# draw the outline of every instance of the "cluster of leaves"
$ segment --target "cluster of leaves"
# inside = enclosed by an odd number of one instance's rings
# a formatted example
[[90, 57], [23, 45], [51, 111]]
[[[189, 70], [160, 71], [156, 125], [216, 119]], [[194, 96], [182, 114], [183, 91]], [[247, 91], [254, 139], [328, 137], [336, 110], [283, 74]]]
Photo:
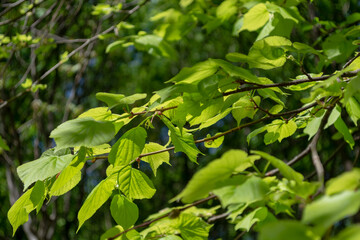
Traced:
[[[155, 92], [142, 107], [133, 107], [136, 102], [146, 98], [147, 94], [135, 94], [130, 96], [100, 92], [95, 97], [108, 106], [90, 109], [76, 118], [65, 122], [52, 131], [50, 137], [56, 141], [56, 148], [45, 151], [39, 159], [19, 166], [17, 171], [26, 191], [9, 210], [8, 217], [14, 231], [28, 220], [28, 214], [34, 210], [39, 210], [44, 201], [64, 194], [74, 188], [81, 180], [81, 171], [86, 161], [108, 159], [107, 176], [89, 194], [78, 213], [79, 228], [111, 197], [110, 212], [117, 224], [102, 235], [101, 239], [207, 239], [215, 214], [222, 209], [227, 220], [237, 230], [259, 232], [259, 239], [321, 239], [335, 223], [358, 212], [360, 195], [359, 190], [360, 169], [355, 168], [325, 182], [323, 168], [317, 152], [317, 146], [322, 131], [333, 126], [337, 131], [335, 138], [343, 138], [352, 149], [355, 144], [354, 136], [360, 115], [360, 62], [359, 53], [355, 53], [358, 42], [355, 37], [360, 29], [352, 24], [360, 19], [359, 14], [353, 14], [340, 26], [332, 26], [335, 32], [322, 41], [321, 49], [316, 49], [306, 43], [289, 40], [293, 31], [306, 32], [309, 23], [300, 15], [298, 7], [303, 1], [267, 2], [254, 2], [227, 0], [210, 6], [206, 1], [181, 0], [182, 11], [169, 8], [150, 19], [159, 25], [151, 34], [141, 31], [134, 35], [121, 37], [108, 46], [107, 53], [117, 46], [128, 47], [133, 44], [138, 50], [165, 57], [176, 57], [176, 52], [170, 42], [178, 41], [200, 23], [208, 33], [220, 27], [231, 27], [233, 34], [242, 36], [243, 32], [257, 32], [256, 37], [247, 54], [235, 52], [227, 54], [224, 59], [208, 59], [191, 67], [186, 67], [168, 81], [171, 85]], [[281, 160], [262, 151], [252, 150], [248, 153], [241, 150], [230, 150], [201, 169], [193, 176], [183, 191], [173, 198], [189, 205], [167, 209], [149, 217], [145, 230], [138, 232], [139, 225], [134, 227], [139, 215], [139, 209], [133, 200], [153, 198], [157, 188], [141, 169], [140, 161], [149, 164], [155, 176], [162, 162], [169, 164], [169, 151], [184, 152], [190, 161], [197, 163], [197, 157], [203, 153], [197, 148], [201, 142], [208, 148], [219, 148], [227, 134], [261, 123], [260, 127], [254, 128], [247, 138], [249, 144], [252, 138], [264, 132], [263, 140], [266, 145], [281, 142], [292, 136], [303, 137], [308, 135], [310, 145], [304, 151], [311, 154], [318, 178], [315, 182], [306, 181], [303, 176]], [[193, 136], [194, 132], [210, 128], [230, 114], [237, 121], [237, 127], [196, 140]], [[152, 128], [156, 117], [168, 128], [169, 143], [165, 146], [147, 140], [147, 134]], [[292, 63], [301, 70], [290, 79], [269, 79], [265, 73]], [[330, 239], [350, 239], [360, 234], [359, 225], [351, 225]], [[100, 5], [94, 8], [93, 14], [99, 15], [121, 10], [121, 6]], [[110, 147], [108, 143], [133, 120], [144, 117], [137, 126], [129, 129]], [[208, 209], [195, 206], [216, 197], [220, 204]], [[289, 99], [299, 96], [303, 106], [287, 110]], [[310, 63], [316, 63], [315, 73], [306, 73], [305, 66]], [[328, 74], [323, 73], [332, 63], [339, 68]], [[135, 26], [122, 22], [116, 28], [131, 29]], [[278, 170], [283, 178], [272, 176], [277, 172], [268, 171], [269, 165]], [[348, 116], [355, 127], [344, 121]], [[123, 108], [125, 112], [119, 113], [112, 110]], [[332, 24], [320, 21], [325, 27]], [[299, 217], [297, 208], [303, 212]], [[241, 67], [232, 63], [241, 62]]]

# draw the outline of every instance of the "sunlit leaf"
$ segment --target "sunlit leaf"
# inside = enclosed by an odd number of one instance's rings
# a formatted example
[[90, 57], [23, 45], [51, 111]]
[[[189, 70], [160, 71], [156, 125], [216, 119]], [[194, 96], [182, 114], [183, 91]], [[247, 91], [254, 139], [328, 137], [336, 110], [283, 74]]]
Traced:
[[81, 146], [91, 147], [100, 145], [108, 142], [113, 138], [115, 134], [115, 130], [114, 126], [111, 122], [105, 121], [97, 121], [90, 117], [86, 117], [67, 121], [63, 123], [56, 128], [51, 132], [50, 137], [54, 139], [57, 145], [57, 147], [61, 148]]

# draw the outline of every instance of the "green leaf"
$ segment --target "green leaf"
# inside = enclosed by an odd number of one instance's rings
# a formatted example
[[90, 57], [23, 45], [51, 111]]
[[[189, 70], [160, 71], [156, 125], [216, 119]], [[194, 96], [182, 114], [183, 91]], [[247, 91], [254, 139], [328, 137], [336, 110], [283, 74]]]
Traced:
[[137, 206], [137, 205], [130, 201], [125, 197], [119, 194], [118, 194], [113, 197], [110, 207], [111, 214], [114, 219], [118, 225], [122, 226], [125, 230], [129, 228], [133, 225], [134, 225], [138, 218], [139, 214], [139, 210]]
[[[106, 240], [114, 236], [123, 232], [124, 230], [121, 226], [117, 225], [109, 229], [103, 234], [101, 235], [100, 240]], [[141, 238], [139, 234], [136, 230], [132, 230], [130, 231], [125, 233], [114, 239], [117, 240], [140, 240]]]
[[358, 74], [358, 76], [352, 79], [347, 85], [345, 89], [344, 98], [345, 103], [348, 102], [351, 97], [360, 91], [360, 77]]
[[253, 203], [263, 200], [266, 195], [270, 190], [268, 184], [260, 178], [253, 176], [252, 176], [241, 183], [234, 185], [227, 186], [214, 190], [214, 194], [218, 196], [220, 200], [223, 207], [226, 207], [232, 204], [243, 204], [247, 206]]
[[335, 121], [334, 125], [337, 130], [343, 135], [345, 141], [350, 145], [351, 149], [353, 149], [355, 142], [347, 126], [343, 120], [342, 119], [340, 115], [336, 121]]
[[280, 240], [315, 240], [319, 239], [310, 229], [310, 228], [301, 223], [297, 221], [291, 220], [280, 220], [282, 221], [277, 221], [269, 223], [265, 225], [260, 229], [259, 240], [275, 240], [273, 239]]
[[275, 120], [270, 124], [268, 125], [267, 129], [268, 133], [274, 133], [276, 137], [276, 139], [280, 142], [285, 138], [286, 138], [292, 135], [296, 132], [297, 126], [294, 120], [285, 121], [279, 120]]
[[[220, 147], [223, 142], [224, 138], [224, 136], [223, 136], [216, 138], [216, 139], [204, 142], [204, 146], [207, 148], [216, 148]], [[210, 138], [211, 136], [209, 133], [206, 138]], [[215, 136], [219, 134], [220, 134], [222, 133], [217, 133]]]
[[149, 199], [155, 194], [156, 190], [153, 185], [150, 179], [142, 172], [129, 166], [125, 166], [119, 173], [118, 179], [119, 185], [119, 189], [130, 199], [145, 199], [143, 198]]
[[2, 137], [0, 135], [0, 155], [2, 152], [2, 150], [9, 151], [10, 150], [8, 146]]
[[181, 236], [184, 240], [194, 240], [192, 239], [200, 240], [204, 240], [208, 239], [209, 232], [212, 225], [209, 224], [204, 221], [199, 217], [194, 216], [193, 214], [183, 213], [182, 213], [178, 219], [174, 227], [180, 230], [180, 234]]
[[270, 162], [274, 167], [279, 169], [280, 173], [286, 178], [290, 180], [294, 180], [296, 183], [301, 184], [303, 180], [304, 177], [299, 173], [294, 170], [289, 166], [281, 160], [268, 154], [264, 152], [252, 150], [251, 153], [256, 154], [260, 156]]
[[[156, 176], [156, 172], [158, 167], [164, 162], [171, 166], [170, 162], [169, 164], [170, 157], [168, 152], [166, 151], [160, 153], [143, 157], [140, 159], [142, 160], [149, 163], [152, 169], [155, 176]], [[165, 147], [161, 145], [156, 143], [151, 142], [147, 144], [146, 144], [141, 154], [145, 154], [150, 152], [154, 152], [163, 150], [167, 149]]]
[[100, 182], [91, 192], [87, 197], [85, 201], [81, 207], [78, 213], [78, 217], [79, 225], [77, 231], [77, 233], [85, 221], [91, 217], [108, 199], [111, 196], [116, 184], [116, 174], [113, 174]]
[[44, 180], [55, 175], [64, 169], [71, 161], [75, 157], [68, 153], [70, 152], [63, 149], [56, 151], [53, 149], [49, 149], [43, 153], [39, 159], [26, 163], [22, 165], [17, 168], [17, 172], [20, 178], [24, 184], [24, 191], [33, 183], [39, 180]]
[[26, 89], [31, 87], [33, 82], [32, 81], [30, 78], [26, 78], [25, 82], [21, 84], [21, 88], [22, 86], [25, 90]]
[[244, 16], [244, 23], [241, 29], [241, 31], [247, 30], [250, 31], [255, 31], [260, 28], [264, 26], [269, 19], [270, 15], [268, 11], [267, 10], [266, 5], [262, 3], [260, 3], [250, 9]]
[[139, 100], [144, 99], [146, 98], [147, 94], [134, 94], [130, 96], [125, 97], [127, 96], [120, 94], [116, 94], [101, 92], [100, 92], [96, 94], [96, 97], [97, 99], [106, 103], [110, 109], [115, 107], [117, 106], [130, 105], [134, 103]]
[[345, 190], [356, 190], [360, 184], [360, 169], [356, 168], [355, 168], [351, 170], [351, 171], [343, 173], [337, 177], [335, 178], [331, 178], [326, 184], [326, 191], [325, 191], [327, 195], [332, 195], [341, 192]]
[[18, 227], [28, 221], [28, 217], [29, 213], [35, 209], [37, 209], [37, 213], [39, 211], [42, 205], [45, 198], [45, 187], [43, 182], [38, 181], [35, 186], [27, 191], [14, 203], [8, 212], [7, 216], [13, 228], [13, 237]]
[[222, 21], [223, 22], [227, 21], [233, 16], [237, 13], [238, 9], [236, 5], [237, 4], [237, 0], [225, 0], [217, 7], [216, 12], [216, 17]]
[[272, 114], [277, 114], [283, 110], [283, 106], [281, 105], [275, 105], [268, 111]]
[[255, 107], [260, 105], [261, 98], [258, 96], [256, 96], [252, 98], [248, 96], [241, 97], [238, 101], [233, 104], [233, 109], [231, 113], [236, 120], [238, 125], [240, 125], [242, 119], [246, 118], [247, 117], [251, 119], [253, 119], [253, 117], [257, 111], [257, 107]]
[[267, 126], [262, 126], [264, 127], [261, 127], [257, 129], [256, 129], [249, 134], [247, 136], [247, 143], [249, 144], [251, 139], [261, 133], [267, 130]]
[[357, 225], [352, 225], [347, 227], [338, 234], [333, 238], [330, 239], [333, 240], [356, 240], [360, 239], [360, 224], [355, 224]]
[[164, 237], [163, 237], [158, 240], [181, 240], [183, 239], [175, 235], [169, 235]]
[[145, 141], [147, 136], [146, 130], [141, 127], [136, 127], [131, 129], [122, 135], [120, 139], [114, 144], [110, 152], [108, 157], [108, 161], [115, 166], [119, 166], [126, 165], [137, 158], [141, 153], [145, 145]]
[[316, 133], [319, 129], [323, 116], [319, 117], [314, 117], [306, 126], [304, 130], [304, 133], [309, 135], [308, 141], [309, 140], [316, 134]]
[[[107, 46], [105, 52], [108, 53], [116, 47], [120, 46], [124, 43], [127, 42], [123, 39], [119, 40], [113, 42]], [[115, 93], [114, 95], [116, 95]]]
[[285, 105], [272, 89], [258, 89], [257, 91], [259, 94], [260, 95], [264, 98], [269, 98], [278, 104], [283, 105], [281, 106], [285, 106]]
[[111, 122], [103, 121], [97, 121], [90, 117], [86, 117], [67, 121], [63, 123], [51, 132], [50, 137], [54, 139], [56, 143], [58, 148], [74, 147], [79, 146], [91, 147], [100, 145], [108, 142], [113, 138], [115, 134], [115, 130], [114, 126]]
[[347, 102], [346, 105], [346, 109], [351, 119], [357, 127], [357, 123], [360, 118], [360, 104], [354, 97], [350, 97]]
[[251, 166], [256, 159], [249, 157], [246, 152], [239, 150], [231, 150], [227, 152], [219, 159], [214, 160], [205, 167], [197, 172], [195, 174], [182, 192], [173, 199], [179, 199], [181, 198], [184, 203], [189, 203], [207, 196], [210, 191], [216, 189], [218, 183], [229, 178], [233, 173], [240, 172], [246, 169]]
[[147, 52], [156, 56], [163, 56], [169, 58], [176, 59], [177, 57], [177, 53], [174, 48], [161, 37], [154, 35], [146, 35], [142, 36], [138, 36], [135, 40], [134, 44], [136, 48], [142, 51], [149, 51]]
[[63, 194], [69, 191], [79, 183], [81, 179], [81, 170], [83, 167], [86, 160], [85, 155], [86, 157], [86, 148], [82, 147], [79, 152], [78, 154], [66, 168], [62, 171], [53, 184], [49, 192], [50, 197], [53, 196], [58, 196]]
[[260, 68], [265, 70], [280, 67], [284, 65], [286, 61], [286, 48], [292, 45], [291, 41], [283, 37], [277, 36], [272, 36], [256, 41], [250, 49], [248, 56], [242, 54], [236, 53], [231, 53], [227, 55], [227, 59], [231, 61], [239, 62], [245, 62], [249, 63], [250, 68]]
[[360, 199], [360, 191], [355, 192], [349, 191], [344, 191], [344, 192], [331, 196], [324, 196], [309, 204], [305, 207], [303, 215], [302, 222], [306, 224], [314, 224], [314, 231], [322, 235], [330, 226], [342, 219], [349, 216], [356, 214], [359, 210], [360, 204], [359, 197]]
[[183, 130], [181, 135], [180, 130], [173, 125], [166, 117], [162, 116], [161, 118], [162, 120], [169, 129], [170, 131], [170, 136], [171, 140], [175, 147], [175, 152], [183, 152], [188, 156], [191, 161], [196, 162], [197, 156], [200, 152], [197, 148], [194, 141], [193, 136], [192, 134], [188, 133]]
[[220, 113], [224, 103], [222, 98], [218, 98], [210, 100], [201, 106], [200, 111], [200, 115], [198, 116], [194, 116], [191, 120], [190, 118], [189, 122], [191, 126], [201, 124], [212, 118], [218, 114]]
[[213, 125], [219, 121], [224, 118], [231, 112], [231, 108], [227, 108], [229, 109], [224, 110], [220, 113], [204, 122], [200, 124], [199, 129], [207, 128], [208, 127]]
[[357, 46], [352, 45], [352, 41], [351, 40], [347, 40], [343, 33], [339, 33], [338, 33], [328, 36], [324, 42], [323, 40], [322, 47], [324, 51], [324, 52], [331, 61], [342, 62], [346, 61], [357, 47]]
[[238, 229], [246, 230], [248, 233], [250, 229], [256, 222], [262, 221], [266, 218], [268, 211], [266, 207], [259, 207], [241, 219], [235, 226], [235, 230], [240, 230]]
[[212, 61], [222, 68], [222, 69], [232, 77], [236, 77], [249, 82], [254, 83], [261, 83], [258, 78], [258, 77], [253, 74], [248, 70], [234, 65], [233, 64], [228, 62], [221, 59], [212, 59]]
[[271, 3], [267, 2], [266, 5], [267, 9], [271, 12], [275, 12], [280, 14], [284, 20], [285, 19], [292, 20], [293, 22], [298, 23], [299, 21], [288, 12], [287, 9], [281, 7], [273, 3]]
[[190, 68], [186, 67], [181, 70], [177, 75], [165, 83], [173, 82], [176, 83], [180, 82], [183, 83], [194, 83], [211, 76], [217, 71], [218, 67], [218, 66], [215, 62], [210, 59], [203, 62], [201, 62], [197, 64]]

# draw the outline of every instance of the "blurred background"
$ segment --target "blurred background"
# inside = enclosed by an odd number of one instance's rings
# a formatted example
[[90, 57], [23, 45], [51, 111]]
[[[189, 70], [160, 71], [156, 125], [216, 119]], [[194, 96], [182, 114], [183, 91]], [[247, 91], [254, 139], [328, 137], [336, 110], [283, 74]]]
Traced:
[[[104, 105], [95, 98], [96, 92], [108, 92], [129, 95], [136, 93], [147, 93], [149, 99], [153, 92], [169, 85], [163, 84], [185, 67], [210, 58], [224, 58], [228, 52], [240, 52], [246, 54], [257, 36], [255, 32], [238, 32], [238, 20], [242, 14], [235, 15], [223, 22], [206, 20], [206, 14], [213, 15], [222, 0], [196, 0], [198, 7], [187, 8], [186, 1], [166, 0], [152, 0], [137, 9], [141, 1], [110, 0], [106, 1], [61, 0], [33, 1], [0, 1], [0, 132], [2, 139], [9, 145], [9, 150], [1, 149], [0, 162], [0, 202], [0, 239], [11, 239], [12, 229], [6, 217], [10, 207], [22, 193], [23, 186], [16, 173], [16, 168], [23, 163], [39, 158], [42, 152], [54, 146], [54, 142], [49, 137], [51, 131], [62, 122], [76, 117], [88, 109]], [[62, 196], [53, 198], [43, 206], [39, 214], [31, 214], [27, 223], [16, 232], [15, 239], [96, 239], [109, 228], [116, 225], [109, 212], [109, 201], [88, 220], [77, 234], [77, 213], [89, 192], [104, 178], [108, 162], [104, 161], [88, 162], [83, 169], [82, 181], [73, 190]], [[201, 144], [197, 146], [205, 155], [199, 157], [197, 165], [189, 161], [184, 154], [171, 154], [171, 166], [162, 165], [155, 178], [147, 165], [141, 165], [142, 169], [153, 181], [157, 191], [152, 200], [135, 201], [140, 210], [139, 224], [151, 214], [171, 205], [167, 202], [182, 190], [195, 171], [220, 155], [228, 149], [261, 149], [282, 159], [290, 159], [307, 146], [307, 138], [293, 138], [266, 147], [261, 136], [255, 137], [249, 146], [246, 141], [246, 135], [259, 126], [226, 135], [223, 145], [217, 149], [207, 149]], [[307, 22], [295, 27], [291, 31], [281, 33], [291, 40], [308, 44], [317, 49], [322, 49], [319, 39], [328, 37], [347, 16], [360, 10], [359, 1], [328, 1], [322, 0], [311, 2], [299, 0], [298, 11]], [[262, 72], [253, 71], [279, 83], [302, 73], [299, 68], [293, 64], [285, 64], [283, 68]], [[155, 46], [147, 43], [131, 45], [122, 44], [109, 48], [109, 44], [130, 36], [138, 36], [144, 33], [163, 37], [161, 45]], [[236, 122], [230, 115], [210, 128], [195, 133], [195, 139], [236, 127]], [[229, 227], [225, 220], [220, 220], [211, 230], [210, 239], [232, 239], [235, 235], [233, 227]], [[148, 140], [165, 145], [168, 140], [168, 129], [155, 119], [153, 129], [148, 130]], [[321, 146], [322, 158], [328, 159], [338, 140], [331, 140], [333, 132], [326, 131]], [[127, 23], [106, 34], [102, 35], [67, 59], [68, 54], [94, 36], [119, 23], [125, 16]], [[354, 159], [353, 153], [359, 151], [352, 152], [344, 148], [332, 163], [333, 174], [339, 170], [337, 163], [345, 159]], [[182, 32], [175, 32], [164, 36], [162, 25], [181, 24]], [[313, 172], [313, 167], [309, 158], [305, 158], [302, 165], [294, 168], [303, 172]], [[317, 72], [317, 60], [309, 57], [305, 66], [308, 72]], [[292, 109], [302, 105], [299, 100], [303, 95], [293, 97], [286, 107]], [[337, 64], [328, 64], [325, 68], [329, 73], [339, 68]], [[171, 8], [166, 18], [151, 18]], [[120, 131], [119, 136], [125, 131], [139, 123], [141, 118]], [[196, 20], [190, 15], [191, 11], [199, 11]], [[112, 112], [123, 113], [122, 109], [115, 108]], [[245, 6], [254, 2], [239, 1]], [[62, 61], [62, 65], [52, 70], [55, 65]], [[243, 239], [254, 239], [249, 234]], [[30, 86], [34, 82], [38, 89]]]

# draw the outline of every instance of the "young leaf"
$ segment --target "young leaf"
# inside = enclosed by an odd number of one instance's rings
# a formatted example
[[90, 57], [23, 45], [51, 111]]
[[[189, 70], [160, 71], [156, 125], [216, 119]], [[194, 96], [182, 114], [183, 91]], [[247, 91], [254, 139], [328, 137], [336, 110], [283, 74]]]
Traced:
[[139, 100], [146, 98], [147, 94], [134, 94], [130, 96], [125, 97], [127, 96], [120, 94], [116, 94], [100, 92], [96, 94], [96, 97], [97, 99], [106, 103], [110, 109], [115, 107], [117, 106], [130, 105], [134, 103]]
[[175, 152], [183, 152], [188, 156], [191, 161], [196, 162], [197, 154], [201, 153], [197, 148], [194, 141], [193, 136], [192, 134], [188, 133], [184, 130], [183, 129], [182, 134], [181, 134], [180, 130], [173, 125], [166, 117], [161, 117], [162, 120], [169, 129], [170, 131], [170, 136], [171, 140], [175, 147]]
[[293, 220], [283, 220], [279, 221], [274, 221], [264, 225], [260, 230], [259, 240], [289, 240], [287, 239], [296, 240], [313, 240], [320, 239], [320, 237], [315, 235], [310, 228], [303, 224], [297, 221]]
[[[170, 157], [168, 152], [167, 151], [156, 154], [143, 157], [140, 159], [142, 160], [149, 163], [152, 169], [155, 176], [156, 176], [156, 172], [158, 167], [164, 162], [171, 166], [170, 162], [169, 164]], [[161, 145], [156, 143], [151, 142], [147, 144], [146, 144], [141, 154], [145, 154], [151, 152], [160, 151], [166, 149], [165, 147]]]
[[44, 180], [55, 175], [64, 169], [71, 161], [75, 157], [72, 155], [68, 153], [70, 152], [64, 150], [54, 151], [54, 149], [49, 149], [43, 153], [39, 159], [26, 163], [22, 165], [17, 168], [17, 172], [20, 178], [24, 184], [24, 191], [33, 183], [39, 180]]
[[226, 207], [232, 204], [243, 204], [247, 206], [253, 203], [263, 200], [266, 195], [270, 190], [268, 184], [260, 178], [253, 176], [249, 177], [251, 178], [245, 179], [241, 179], [234, 185], [230, 185], [214, 190], [214, 194], [218, 196], [220, 200], [223, 207]]
[[134, 160], [139, 156], [143, 149], [145, 145], [145, 141], [147, 136], [146, 130], [140, 126], [135, 128], [131, 129], [122, 135], [122, 136], [113, 146], [110, 152], [108, 157], [108, 161], [115, 166], [120, 166], [129, 164], [133, 160]]
[[118, 194], [113, 197], [110, 207], [111, 214], [114, 219], [118, 225], [122, 226], [124, 230], [125, 230], [132, 226], [137, 220], [139, 215], [139, 211], [137, 205], [130, 201], [125, 197], [119, 194]]
[[236, 120], [239, 126], [240, 124], [242, 119], [248, 117], [252, 119], [253, 119], [253, 117], [257, 111], [256, 105], [257, 106], [259, 106], [261, 100], [259, 96], [254, 96], [256, 97], [250, 98], [249, 96], [245, 96], [241, 98], [236, 102], [233, 105], [232, 115]]
[[2, 150], [9, 151], [9, 147], [8, 146], [1, 136], [0, 137], [0, 152], [1, 154]]
[[309, 204], [305, 207], [302, 219], [302, 222], [306, 224], [314, 224], [314, 230], [321, 235], [333, 224], [344, 218], [352, 215], [358, 212], [360, 205], [360, 201], [358, 200], [360, 197], [360, 191], [355, 192], [349, 191], [344, 191], [344, 192], [331, 196], [324, 196]]
[[262, 3], [260, 3], [250, 9], [244, 16], [244, 23], [241, 29], [241, 31], [247, 30], [250, 31], [255, 31], [265, 25], [265, 24], [269, 19], [270, 15], [268, 11], [267, 10], [266, 5]]
[[353, 149], [353, 147], [355, 144], [355, 142], [347, 126], [343, 120], [342, 119], [340, 115], [336, 121], [335, 121], [334, 125], [337, 130], [343, 135], [345, 141], [349, 144], [351, 149]]
[[354, 97], [350, 97], [348, 100], [348, 102], [346, 104], [346, 109], [351, 119], [357, 127], [357, 123], [360, 118], [360, 104]]
[[330, 239], [332, 240], [355, 240], [360, 239], [360, 225], [358, 224], [350, 226], [349, 226], [344, 229], [337, 235], [333, 238]]
[[277, 136], [277, 140], [280, 142], [285, 138], [286, 138], [292, 135], [296, 132], [297, 126], [294, 120], [290, 120], [286, 122], [281, 120], [274, 120], [267, 128], [268, 133], [275, 133], [273, 134], [279, 133], [275, 136]]
[[18, 227], [28, 221], [28, 216], [31, 211], [35, 209], [39, 210], [45, 198], [45, 188], [44, 183], [39, 181], [35, 185], [35, 186], [24, 193], [12, 206], [8, 212], [7, 216], [13, 228], [13, 237]]
[[113, 174], [100, 182], [90, 193], [81, 207], [78, 213], [78, 217], [79, 225], [77, 231], [77, 233], [85, 221], [91, 217], [107, 200], [112, 194], [114, 187], [115, 189], [116, 181], [116, 174]]
[[66, 168], [62, 171], [53, 184], [49, 192], [50, 197], [53, 196], [58, 196], [63, 194], [69, 191], [79, 183], [81, 179], [81, 170], [83, 167], [86, 160], [85, 155], [86, 157], [86, 148], [82, 147], [79, 151], [78, 154]]
[[155, 194], [156, 190], [153, 185], [153, 184], [149, 178], [142, 172], [129, 166], [127, 166], [119, 172], [118, 180], [119, 184], [119, 189], [130, 199], [145, 199], [143, 198], [149, 199]]
[[235, 230], [240, 230], [238, 229], [246, 230], [248, 233], [250, 229], [256, 222], [262, 221], [266, 218], [268, 211], [266, 207], [260, 207], [254, 210], [250, 213], [242, 218], [235, 226]]
[[360, 183], [360, 169], [356, 168], [355, 168], [350, 171], [346, 172], [335, 178], [330, 179], [326, 184], [326, 194], [328, 195], [332, 195], [341, 192], [345, 190], [353, 190], [357, 189]]
[[90, 117], [86, 117], [67, 121], [63, 123], [51, 132], [50, 137], [54, 139], [57, 145], [57, 147], [61, 148], [81, 146], [91, 147], [100, 145], [108, 142], [113, 138], [115, 134], [115, 130], [114, 126], [111, 122], [103, 121], [97, 121]]
[[[204, 142], [204, 146], [207, 148], [216, 148], [220, 147], [223, 142], [224, 138], [224, 136], [220, 136], [222, 137], [219, 137], [213, 140], [211, 140]], [[209, 134], [208, 133], [207, 138], [209, 138], [212, 136]], [[215, 136], [219, 134], [220, 134], [222, 133], [217, 133]]]
[[205, 167], [196, 173], [190, 181], [182, 192], [173, 199], [179, 199], [181, 198], [184, 203], [192, 202], [208, 195], [208, 193], [216, 188], [218, 183], [229, 178], [233, 173], [240, 172], [251, 166], [256, 159], [249, 158], [246, 152], [239, 150], [230, 150], [224, 154], [221, 158], [213, 161]]
[[190, 68], [186, 67], [181, 70], [176, 76], [172, 78], [168, 81], [166, 83], [172, 82], [177, 83], [179, 82], [184, 83], [194, 83], [211, 76], [217, 71], [218, 67], [218, 66], [215, 62], [210, 59], [203, 62], [197, 64]]
[[187, 213], [182, 213], [175, 224], [174, 227], [180, 231], [180, 235], [184, 240], [201, 239], [203, 240], [208, 239], [209, 232], [212, 225], [209, 224], [204, 221], [199, 217], [196, 217], [195, 215]]

